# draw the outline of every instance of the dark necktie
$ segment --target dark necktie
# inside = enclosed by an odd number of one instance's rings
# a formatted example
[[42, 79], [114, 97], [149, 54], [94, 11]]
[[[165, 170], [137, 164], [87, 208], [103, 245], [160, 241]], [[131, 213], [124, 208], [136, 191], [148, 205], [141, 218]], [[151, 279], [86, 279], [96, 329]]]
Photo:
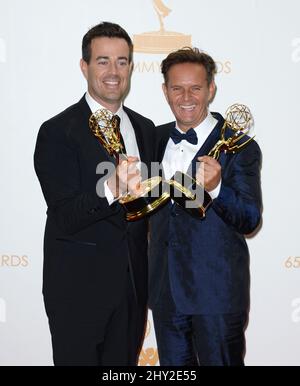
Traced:
[[196, 145], [198, 142], [197, 134], [193, 128], [189, 129], [186, 133], [181, 133], [175, 128], [173, 128], [170, 136], [173, 141], [175, 144], [179, 143], [183, 140], [185, 140], [194, 145]]

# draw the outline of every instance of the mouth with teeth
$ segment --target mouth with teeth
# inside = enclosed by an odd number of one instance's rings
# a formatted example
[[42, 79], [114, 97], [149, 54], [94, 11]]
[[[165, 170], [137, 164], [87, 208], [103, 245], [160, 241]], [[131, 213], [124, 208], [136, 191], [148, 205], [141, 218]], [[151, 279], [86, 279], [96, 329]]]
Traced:
[[189, 112], [193, 111], [196, 107], [196, 105], [194, 104], [190, 105], [179, 105], [180, 109], [184, 110], [185, 111]]
[[120, 82], [119, 80], [104, 80], [103, 83], [104, 83], [106, 87], [111, 88], [117, 88], [119, 86]]

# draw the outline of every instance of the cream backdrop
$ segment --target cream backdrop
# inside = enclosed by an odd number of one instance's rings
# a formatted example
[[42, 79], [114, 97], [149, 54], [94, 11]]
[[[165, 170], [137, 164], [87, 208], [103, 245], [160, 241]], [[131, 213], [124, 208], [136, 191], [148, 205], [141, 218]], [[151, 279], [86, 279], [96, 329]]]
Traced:
[[[255, 118], [255, 132], [263, 153], [262, 185], [264, 202], [263, 227], [257, 235], [248, 241], [251, 254], [251, 308], [247, 339], [246, 365], [300, 365], [300, 279], [299, 204], [300, 125], [298, 120], [300, 93], [300, 2], [296, 0], [210, 0], [164, 0], [164, 4], [173, 11], [163, 20], [165, 30], [191, 35], [191, 44], [209, 52], [218, 63], [219, 72], [216, 78], [218, 91], [211, 110], [224, 113], [227, 107], [234, 102], [248, 104]], [[0, 0], [0, 120], [1, 138], [0, 168], [1, 172], [0, 229], [0, 365], [52, 365], [50, 337], [41, 294], [42, 260], [42, 243], [46, 213], [46, 208], [33, 167], [33, 154], [37, 132], [42, 122], [77, 101], [83, 95], [86, 85], [79, 68], [81, 38], [88, 28], [105, 19], [121, 24], [132, 36], [146, 32], [159, 30], [159, 21], [151, 0], [42, 0]], [[159, 72], [159, 64], [166, 54], [138, 52], [134, 55], [135, 65], [131, 89], [126, 104], [154, 120], [156, 124], [171, 120], [172, 116], [161, 92], [162, 77]], [[155, 337], [150, 314], [148, 333], [141, 356], [141, 365], [157, 364]]]

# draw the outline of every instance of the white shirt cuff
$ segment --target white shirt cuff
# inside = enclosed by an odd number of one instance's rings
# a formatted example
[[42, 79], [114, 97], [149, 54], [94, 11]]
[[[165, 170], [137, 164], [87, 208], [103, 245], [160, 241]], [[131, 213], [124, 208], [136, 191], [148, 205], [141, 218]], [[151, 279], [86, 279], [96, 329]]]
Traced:
[[106, 180], [104, 183], [104, 190], [105, 196], [107, 200], [109, 205], [110, 205], [116, 201], [118, 199], [115, 199], [115, 198], [108, 186], [108, 184]]
[[218, 197], [221, 187], [222, 180], [220, 180], [220, 181], [216, 188], [209, 192], [208, 192], [212, 199], [214, 199]]

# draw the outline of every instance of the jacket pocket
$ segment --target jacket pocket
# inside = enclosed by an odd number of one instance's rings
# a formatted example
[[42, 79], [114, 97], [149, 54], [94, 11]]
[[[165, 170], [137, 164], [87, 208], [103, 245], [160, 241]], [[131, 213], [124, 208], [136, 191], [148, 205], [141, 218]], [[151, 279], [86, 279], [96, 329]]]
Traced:
[[95, 246], [98, 245], [94, 242], [83, 241], [71, 239], [63, 238], [56, 238], [57, 241], [60, 241], [68, 243], [83, 245], [91, 246]]

